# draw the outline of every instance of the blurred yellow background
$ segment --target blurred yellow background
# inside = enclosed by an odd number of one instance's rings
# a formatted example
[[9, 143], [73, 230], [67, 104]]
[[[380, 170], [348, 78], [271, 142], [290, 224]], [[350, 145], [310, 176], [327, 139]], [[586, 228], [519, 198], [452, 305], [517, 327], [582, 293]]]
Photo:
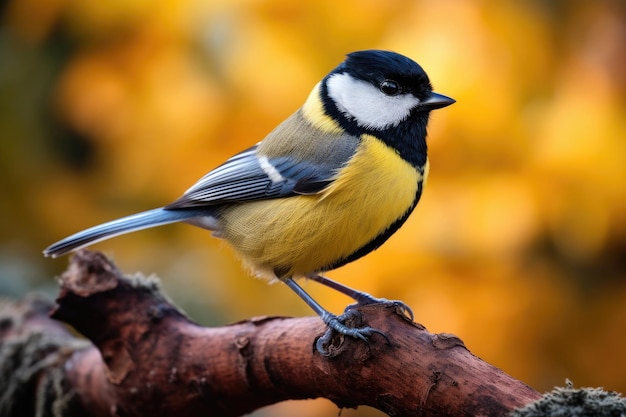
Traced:
[[[622, 1], [469, 1], [363, 0], [297, 2], [282, 0], [109, 0], [9, 0], [3, 3], [0, 32], [0, 294], [17, 298], [33, 288], [55, 294], [54, 275], [63, 271], [68, 259], [43, 259], [40, 251], [50, 243], [88, 226], [173, 201], [203, 174], [239, 150], [255, 143], [302, 104], [314, 84], [353, 50], [374, 48], [393, 50], [412, 57], [426, 69], [437, 92], [456, 98], [457, 104], [432, 114], [429, 133], [431, 175], [421, 202], [405, 226], [377, 252], [328, 276], [381, 297], [405, 300], [429, 331], [457, 333], [475, 354], [542, 392], [571, 378], [576, 386], [599, 386], [626, 394], [626, 3]], [[112, 255], [123, 271], [159, 274], [167, 293], [199, 322], [217, 326], [256, 315], [312, 315], [311, 311], [285, 287], [249, 279], [230, 249], [204, 231], [183, 225], [172, 225], [111, 240], [93, 247]], [[281, 404], [256, 415], [336, 415], [336, 408], [326, 400]], [[313, 284], [304, 286], [330, 310], [340, 312], [350, 300]], [[372, 410], [345, 411], [343, 416], [380, 415]]]

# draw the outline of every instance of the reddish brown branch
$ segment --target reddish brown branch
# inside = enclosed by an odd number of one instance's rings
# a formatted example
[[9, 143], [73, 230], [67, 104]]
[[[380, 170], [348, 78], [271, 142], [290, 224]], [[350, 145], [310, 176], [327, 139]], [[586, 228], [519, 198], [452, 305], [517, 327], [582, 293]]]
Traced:
[[391, 309], [378, 305], [359, 307], [364, 322], [386, 333], [390, 343], [375, 334], [369, 344], [349, 338], [334, 339], [330, 357], [321, 356], [314, 348], [316, 338], [324, 333], [324, 326], [318, 318], [260, 318], [219, 328], [204, 328], [190, 321], [159, 292], [155, 281], [141, 278], [124, 278], [111, 262], [98, 253], [83, 251], [74, 256], [69, 268], [61, 279], [61, 292], [51, 317], [68, 323], [93, 342], [94, 346], [75, 351], [65, 366], [67, 383], [75, 389], [83, 407], [94, 416], [131, 415], [170, 416], [234, 416], [244, 414], [266, 405], [289, 399], [326, 397], [341, 407], [368, 405], [394, 415], [418, 416], [463, 415], [504, 415], [509, 411], [540, 397], [539, 393], [471, 354], [457, 336], [429, 333], [420, 325], [411, 323]]

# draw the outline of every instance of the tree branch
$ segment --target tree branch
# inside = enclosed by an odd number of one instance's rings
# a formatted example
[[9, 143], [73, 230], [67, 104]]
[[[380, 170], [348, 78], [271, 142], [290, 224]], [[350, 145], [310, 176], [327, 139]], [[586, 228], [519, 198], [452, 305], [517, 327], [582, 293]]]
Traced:
[[[283, 400], [326, 397], [341, 407], [372, 406], [391, 415], [418, 416], [470, 415], [501, 416], [540, 397], [539, 393], [473, 355], [455, 335], [430, 333], [421, 325], [410, 322], [391, 308], [379, 304], [358, 307], [363, 322], [384, 332], [390, 342], [375, 334], [368, 344], [351, 338], [335, 337], [326, 358], [315, 351], [315, 341], [326, 329], [317, 317], [297, 318], [267, 317], [254, 319], [218, 328], [206, 328], [193, 323], [161, 293], [156, 280], [137, 277], [125, 278], [111, 262], [99, 253], [81, 251], [72, 258], [70, 266], [60, 279], [61, 291], [50, 317], [68, 323], [93, 343], [88, 345], [79, 342], [57, 323], [42, 316], [42, 308], [26, 308], [27, 302], [5, 305], [2, 317], [11, 316], [11, 321], [0, 320], [0, 364], [6, 362], [6, 344], [20, 340], [31, 330], [66, 342], [55, 350], [48, 347], [37, 354], [40, 363], [53, 352], [56, 356], [49, 368], [62, 373], [59, 395], [67, 400], [56, 407], [65, 412], [79, 409], [84, 415], [99, 416], [172, 416], [237, 416]], [[50, 370], [42, 365], [39, 372], [46, 373]]]

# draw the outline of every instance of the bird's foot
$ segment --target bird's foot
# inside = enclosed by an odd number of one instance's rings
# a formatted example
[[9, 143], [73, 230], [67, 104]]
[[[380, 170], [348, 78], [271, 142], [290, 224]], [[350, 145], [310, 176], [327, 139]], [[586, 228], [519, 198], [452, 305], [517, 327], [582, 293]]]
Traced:
[[348, 336], [368, 342], [370, 337], [374, 334], [379, 334], [386, 340], [387, 344], [391, 343], [385, 333], [377, 329], [368, 326], [360, 327], [350, 327], [344, 323], [360, 323], [361, 319], [361, 313], [353, 309], [348, 309], [340, 316], [329, 313], [321, 317], [328, 327], [327, 332], [316, 341], [316, 350], [321, 354], [325, 356], [330, 356], [332, 352], [330, 350], [331, 343], [336, 335], [341, 337]]
[[397, 313], [413, 322], [414, 316], [412, 310], [404, 303], [400, 301], [390, 300], [382, 298], [377, 298], [365, 292], [359, 291], [323, 276], [315, 273], [307, 275], [307, 278], [333, 289], [355, 300], [357, 303], [348, 306], [345, 311], [352, 309], [360, 305], [364, 305], [380, 303], [395, 309]]
[[412, 310], [408, 305], [401, 301], [397, 300], [390, 300], [383, 298], [377, 298], [370, 295], [366, 293], [360, 293], [356, 303], [348, 305], [344, 311], [345, 313], [356, 308], [360, 306], [372, 304], [381, 304], [388, 308], [393, 308], [396, 313], [404, 317], [412, 322], [414, 319], [414, 314]]

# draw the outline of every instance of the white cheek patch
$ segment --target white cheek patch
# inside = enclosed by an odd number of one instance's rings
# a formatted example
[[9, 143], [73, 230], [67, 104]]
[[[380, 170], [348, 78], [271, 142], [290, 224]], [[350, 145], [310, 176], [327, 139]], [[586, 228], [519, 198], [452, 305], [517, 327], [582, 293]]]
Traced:
[[419, 104], [420, 100], [411, 94], [402, 94], [395, 96], [387, 96], [376, 87], [368, 82], [356, 79], [346, 73], [333, 75], [327, 80], [328, 93], [341, 112], [354, 119], [360, 127], [383, 129], [391, 126], [395, 126], [407, 119], [412, 109]]

